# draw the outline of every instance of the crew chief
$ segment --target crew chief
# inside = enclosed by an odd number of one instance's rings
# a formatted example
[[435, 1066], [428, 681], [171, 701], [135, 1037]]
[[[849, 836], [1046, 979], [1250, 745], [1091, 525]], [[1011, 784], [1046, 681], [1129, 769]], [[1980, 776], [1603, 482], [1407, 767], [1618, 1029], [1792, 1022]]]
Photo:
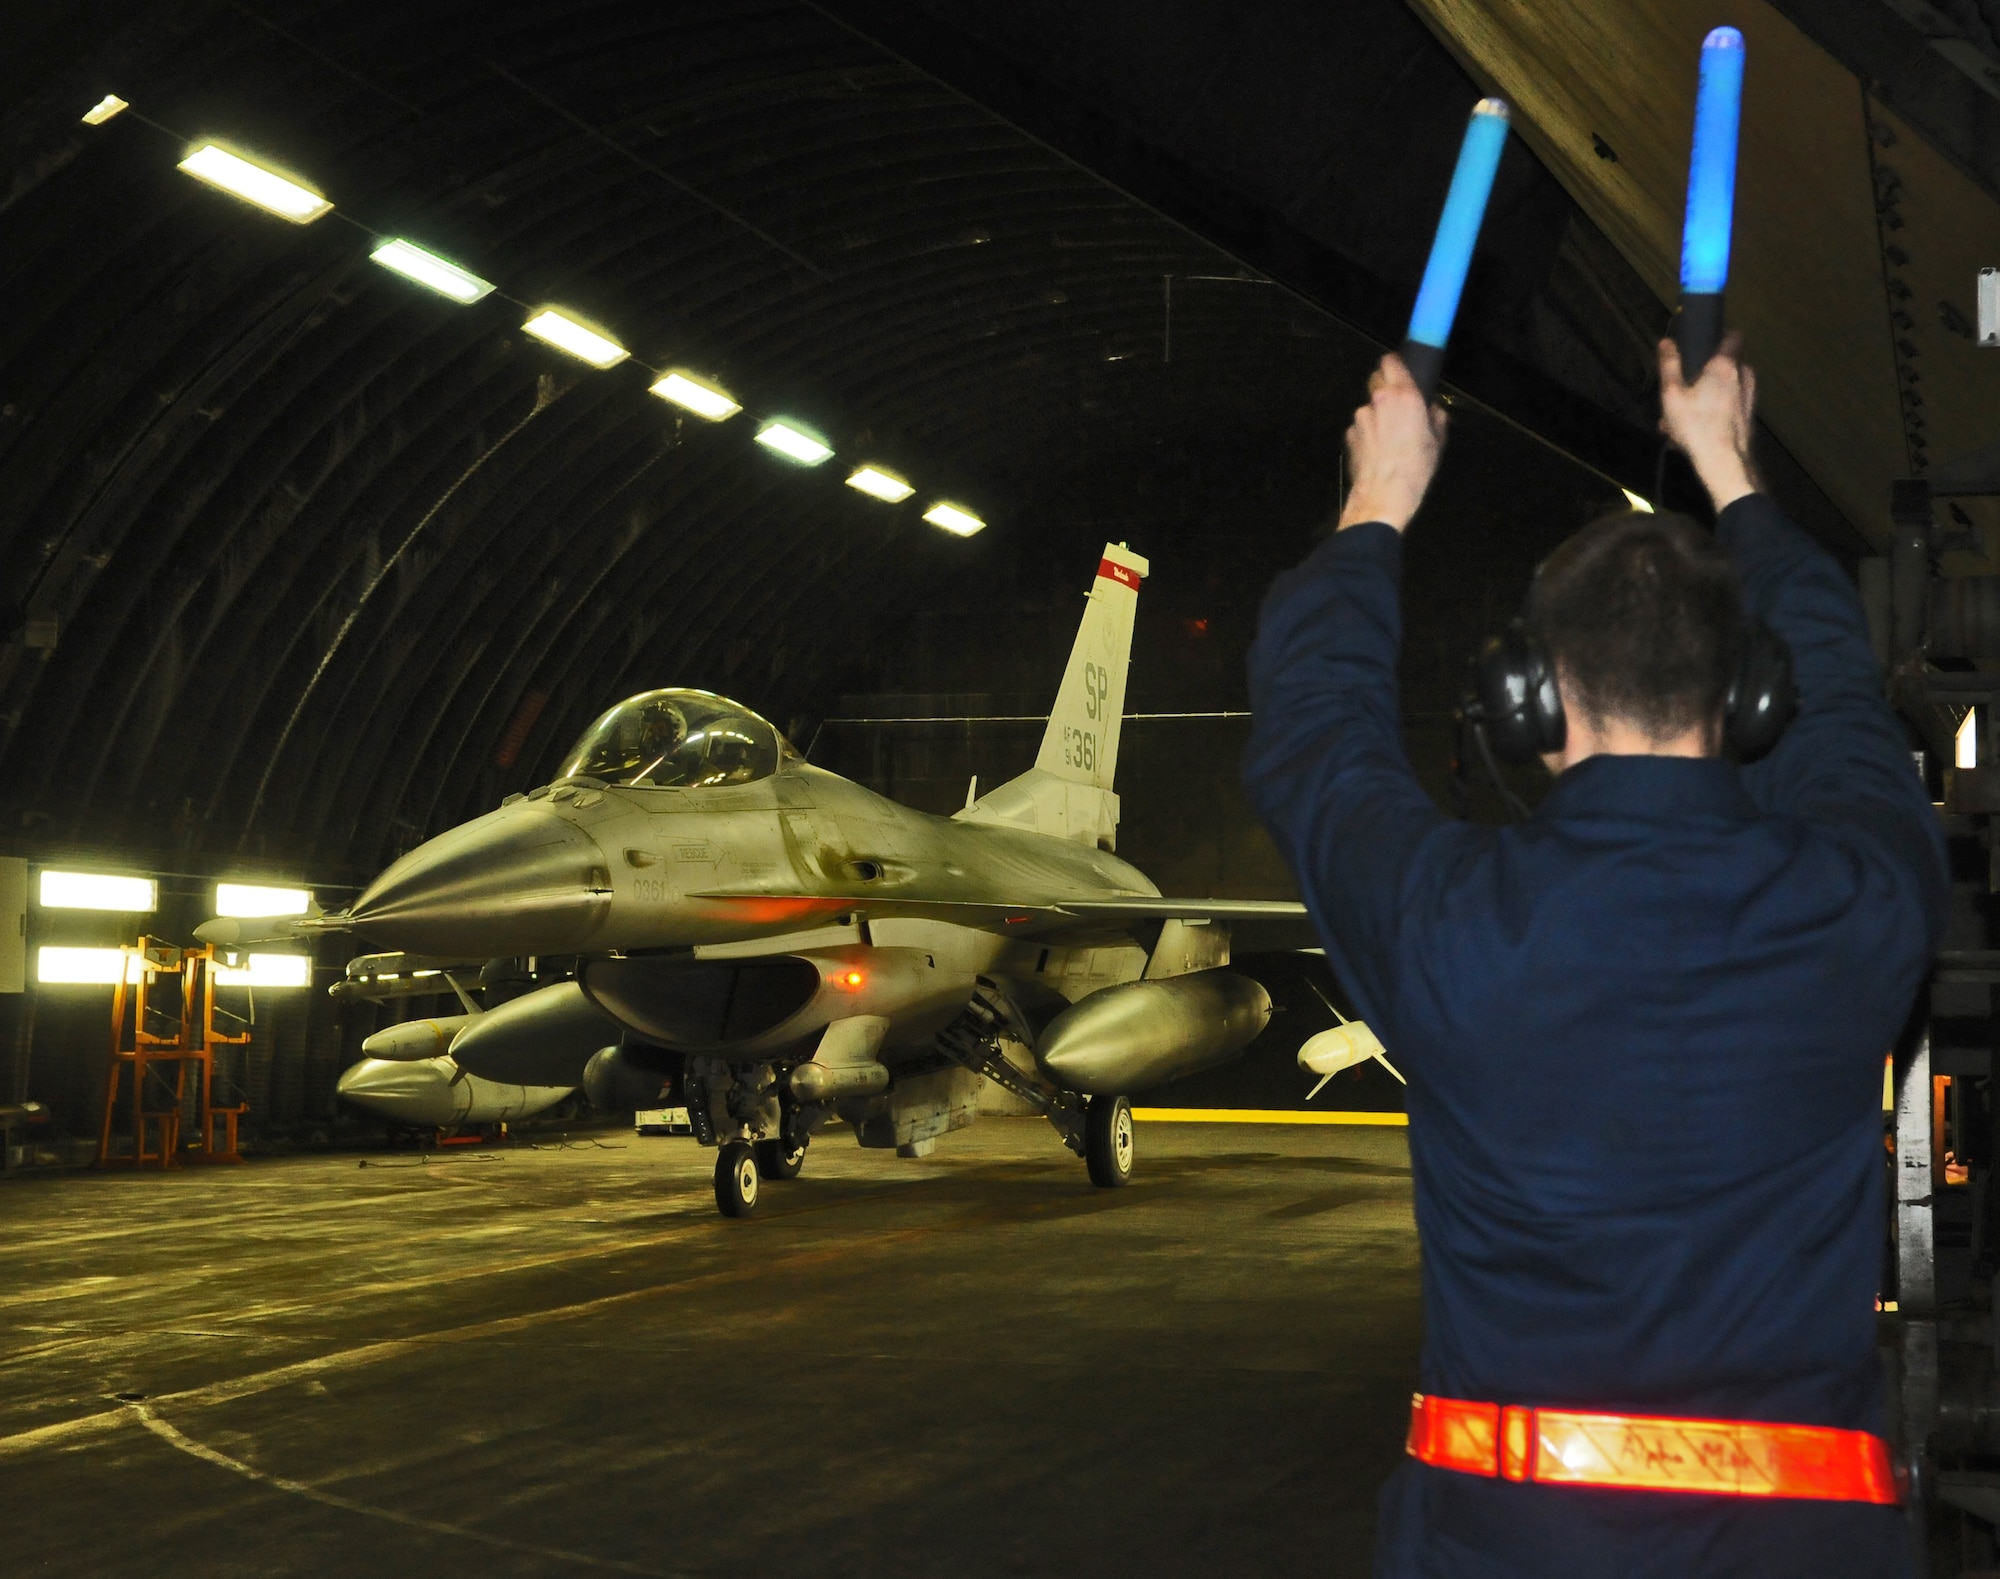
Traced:
[[[1552, 659], [1568, 727], [1549, 792], [1529, 820], [1496, 831], [1442, 816], [1413, 774], [1400, 735], [1397, 677], [1402, 536], [1436, 472], [1446, 425], [1391, 355], [1347, 435], [1353, 486], [1334, 535], [1268, 594], [1250, 664], [1255, 725], [1244, 777], [1260, 814], [1289, 860], [1337, 973], [1406, 1073], [1426, 1329], [1409, 1448], [1381, 1495], [1375, 1572], [1387, 1576], [1895, 1575], [1908, 1572], [1907, 1544], [1886, 1452], [1874, 1318], [1883, 1224], [1882, 1061], [1913, 1001], [1942, 925], [1948, 881], [1938, 820], [1881, 690], [1856, 594], [1837, 566], [1760, 492], [1750, 457], [1755, 379], [1730, 342], [1689, 386], [1671, 341], [1661, 344], [1663, 430], [1691, 459], [1718, 513], [1713, 536], [1681, 517], [1623, 514], [1586, 526], [1538, 570], [1526, 618]], [[1767, 758], [1743, 767], [1722, 753], [1723, 706], [1746, 615], [1763, 618], [1791, 648], [1799, 714]]]

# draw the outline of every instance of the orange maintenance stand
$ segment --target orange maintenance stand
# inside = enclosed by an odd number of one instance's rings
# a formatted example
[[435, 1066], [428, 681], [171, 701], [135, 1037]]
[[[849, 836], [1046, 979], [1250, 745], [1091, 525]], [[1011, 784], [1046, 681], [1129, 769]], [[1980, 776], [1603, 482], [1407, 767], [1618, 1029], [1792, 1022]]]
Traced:
[[[182, 1158], [181, 1127], [187, 1105], [189, 1070], [198, 1070], [200, 1137], [186, 1154], [204, 1162], [240, 1162], [237, 1125], [246, 1105], [218, 1106], [214, 1099], [214, 1054], [218, 1047], [249, 1043], [251, 1031], [225, 1032], [216, 1027], [216, 949], [183, 949], [143, 936], [125, 950], [127, 966], [115, 987], [112, 1005], [110, 1063], [96, 1166], [100, 1168], [155, 1166], [170, 1169]], [[114, 1123], [123, 1072], [131, 1070], [130, 1155], [114, 1154]], [[148, 1110], [149, 1077], [157, 1068], [168, 1105]], [[155, 1002], [162, 994], [162, 977], [178, 979], [178, 1002], [170, 1006]]]

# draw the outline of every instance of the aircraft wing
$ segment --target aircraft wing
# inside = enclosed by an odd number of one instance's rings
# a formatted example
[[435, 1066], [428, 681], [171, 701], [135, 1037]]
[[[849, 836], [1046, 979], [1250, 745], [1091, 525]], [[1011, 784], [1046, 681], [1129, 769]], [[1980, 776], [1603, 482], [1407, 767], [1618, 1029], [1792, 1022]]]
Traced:
[[1136, 897], [1005, 906], [989, 903], [875, 897], [859, 898], [798, 898], [712, 893], [692, 896], [716, 904], [738, 903], [759, 919], [774, 919], [777, 910], [803, 924], [851, 911], [872, 918], [909, 917], [935, 920], [1015, 936], [1049, 938], [1082, 932], [1100, 933], [1168, 919], [1221, 922], [1230, 926], [1234, 948], [1246, 953], [1318, 948], [1319, 941], [1303, 904], [1291, 901], [1195, 899]]
[[1063, 913], [1096, 922], [1130, 924], [1136, 922], [1175, 919], [1229, 924], [1234, 949], [1243, 953], [1317, 949], [1321, 944], [1304, 905], [1296, 901], [1234, 900], [1168, 897], [1081, 901], [1065, 901], [1059, 908]]

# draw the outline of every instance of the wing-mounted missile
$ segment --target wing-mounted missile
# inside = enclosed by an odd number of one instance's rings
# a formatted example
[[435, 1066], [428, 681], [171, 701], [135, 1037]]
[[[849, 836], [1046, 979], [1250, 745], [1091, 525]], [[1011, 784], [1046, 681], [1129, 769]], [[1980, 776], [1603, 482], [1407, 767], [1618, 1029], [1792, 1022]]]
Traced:
[[348, 963], [342, 980], [329, 987], [329, 994], [336, 999], [381, 1002], [399, 998], [450, 993], [455, 995], [467, 1013], [479, 1012], [468, 995], [465, 984], [477, 981], [482, 962], [455, 956], [430, 956], [400, 952], [361, 955]]
[[1373, 1059], [1398, 1081], [1407, 1084], [1406, 1080], [1388, 1059], [1384, 1045], [1366, 1023], [1347, 1019], [1315, 984], [1307, 983], [1335, 1017], [1337, 1024], [1310, 1037], [1300, 1048], [1297, 1058], [1300, 1069], [1322, 1077], [1307, 1095], [1308, 1102], [1338, 1073]]
[[217, 917], [200, 923], [193, 931], [200, 942], [222, 948], [239, 948], [253, 945], [314, 939], [325, 933], [347, 930], [345, 913], [326, 913], [309, 897], [305, 914], [249, 917]]
[[457, 1033], [449, 1052], [461, 1067], [482, 1079], [505, 1083], [572, 1087], [581, 1082], [588, 1060], [624, 1029], [586, 998], [577, 981], [564, 981], [539, 989], [487, 1011]]
[[1258, 982], [1227, 969], [1212, 969], [1161, 980], [1133, 982], [1107, 987], [1082, 999], [1046, 1026], [1035, 1047], [1037, 1064], [1062, 1088], [1091, 1095], [1129, 1094], [1220, 1064], [1242, 1050], [1269, 1022], [1272, 1001]]

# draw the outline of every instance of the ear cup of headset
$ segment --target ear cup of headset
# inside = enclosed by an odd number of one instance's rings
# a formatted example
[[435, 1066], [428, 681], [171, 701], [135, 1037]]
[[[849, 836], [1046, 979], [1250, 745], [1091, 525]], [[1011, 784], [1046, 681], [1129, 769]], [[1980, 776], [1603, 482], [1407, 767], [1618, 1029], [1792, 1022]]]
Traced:
[[1545, 650], [1518, 618], [1499, 635], [1488, 640], [1474, 659], [1470, 690], [1463, 709], [1466, 719], [1483, 729], [1494, 753], [1507, 761], [1524, 761], [1561, 749], [1566, 738], [1566, 721], [1552, 663]]
[[1726, 695], [1724, 709], [1724, 741], [1730, 752], [1743, 762], [1752, 762], [1771, 751], [1798, 710], [1798, 696], [1791, 654], [1785, 641], [1760, 619], [1746, 622], [1742, 654], [1736, 675]]

